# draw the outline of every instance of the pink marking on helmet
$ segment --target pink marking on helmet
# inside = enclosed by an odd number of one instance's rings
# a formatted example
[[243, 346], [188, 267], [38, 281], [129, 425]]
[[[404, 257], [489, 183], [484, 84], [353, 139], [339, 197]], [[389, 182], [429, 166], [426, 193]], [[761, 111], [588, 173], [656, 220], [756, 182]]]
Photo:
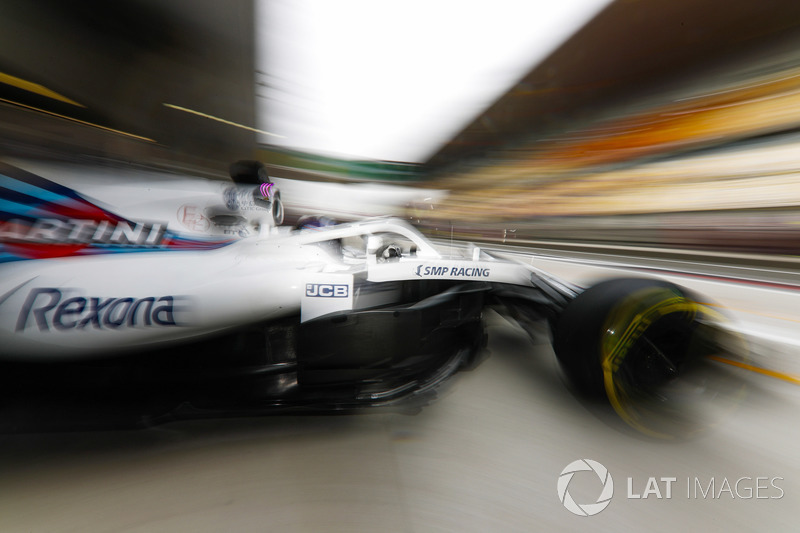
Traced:
[[262, 183], [260, 186], [260, 191], [261, 195], [267, 198], [271, 197], [271, 193], [272, 187], [275, 185], [272, 183]]

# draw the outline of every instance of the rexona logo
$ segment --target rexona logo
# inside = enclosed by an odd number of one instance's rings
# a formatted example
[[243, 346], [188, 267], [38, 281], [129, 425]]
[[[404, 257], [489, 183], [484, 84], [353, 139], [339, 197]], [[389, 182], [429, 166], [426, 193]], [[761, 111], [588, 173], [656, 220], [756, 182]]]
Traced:
[[[567, 510], [579, 516], [593, 516], [604, 510], [609, 504], [613, 495], [613, 480], [607, 469], [599, 462], [589, 459], [579, 459], [566, 466], [562, 471], [558, 479], [557, 485], [558, 497]], [[569, 493], [569, 485], [575, 475], [580, 472], [592, 472], [598, 477], [602, 484], [602, 489], [595, 502], [578, 504]]]
[[136, 298], [128, 297], [121, 298], [109, 297], [64, 297], [62, 290], [55, 288], [34, 288], [28, 295], [22, 307], [16, 323], [16, 332], [24, 331], [30, 324], [42, 331], [51, 331], [79, 330], [89, 327], [97, 329], [113, 329], [142, 326], [176, 326], [175, 313], [175, 296], [169, 296]]
[[345, 284], [306, 284], [306, 297], [333, 298], [345, 298], [349, 296], [349, 286]]

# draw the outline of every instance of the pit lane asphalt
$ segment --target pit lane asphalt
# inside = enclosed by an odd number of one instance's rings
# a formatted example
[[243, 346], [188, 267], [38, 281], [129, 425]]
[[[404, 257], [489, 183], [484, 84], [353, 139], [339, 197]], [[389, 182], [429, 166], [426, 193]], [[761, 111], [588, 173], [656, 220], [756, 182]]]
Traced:
[[[431, 531], [584, 531], [588, 528], [609, 531], [794, 531], [800, 484], [796, 447], [800, 433], [796, 420], [800, 399], [800, 388], [785, 381], [741, 370], [751, 390], [737, 411], [708, 433], [687, 441], [652, 441], [636, 435], [582, 403], [564, 386], [547, 338], [531, 341], [520, 329], [492, 313], [487, 314], [490, 355], [476, 370], [460, 374], [445, 396], [416, 415], [382, 414], [262, 418], [175, 423], [149, 430], [0, 436], [0, 531], [350, 531], [426, 532]], [[798, 294], [792, 290], [664, 273], [715, 299], [743, 304], [737, 315], [752, 329], [772, 325], [785, 337], [792, 337]], [[583, 457], [605, 464], [614, 479], [615, 491], [609, 507], [593, 517], [575, 517], [560, 504], [556, 483], [564, 466]], [[608, 276], [631, 275], [631, 267], [600, 265], [552, 255], [523, 259], [573, 282], [587, 283]], [[718, 497], [693, 497], [686, 482], [698, 479], [705, 488], [713, 477], [717, 493], [724, 479], [756, 485], [758, 477], [772, 479], [782, 490], [761, 491], [767, 498], [741, 498], [723, 491]], [[641, 495], [651, 477], [658, 481], [662, 498], [627, 498], [629, 477], [632, 494]], [[600, 492], [594, 485], [570, 487], [574, 499], [586, 504]], [[677, 478], [668, 500], [660, 477]], [[766, 354], [763, 362], [781, 364]]]

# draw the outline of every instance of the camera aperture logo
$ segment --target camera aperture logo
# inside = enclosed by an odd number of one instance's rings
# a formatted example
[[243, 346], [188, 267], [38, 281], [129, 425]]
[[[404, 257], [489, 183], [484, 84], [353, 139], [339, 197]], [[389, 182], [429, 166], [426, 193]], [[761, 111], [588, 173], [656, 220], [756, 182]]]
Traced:
[[[559, 499], [568, 511], [580, 516], [593, 516], [604, 510], [610, 504], [614, 489], [613, 480], [607, 469], [599, 462], [589, 459], [579, 459], [566, 466], [562, 471], [558, 479], [557, 487]], [[595, 503], [588, 503], [578, 504], [569, 493], [569, 485], [575, 474], [583, 471], [595, 473], [602, 484], [602, 490]]]

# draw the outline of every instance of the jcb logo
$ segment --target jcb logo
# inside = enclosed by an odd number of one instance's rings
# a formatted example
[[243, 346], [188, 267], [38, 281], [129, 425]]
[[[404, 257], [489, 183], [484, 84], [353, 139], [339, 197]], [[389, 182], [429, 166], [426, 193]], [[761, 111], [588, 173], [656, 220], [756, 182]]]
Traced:
[[349, 285], [331, 284], [306, 284], [306, 296], [309, 297], [336, 298], [345, 298], [349, 296]]

